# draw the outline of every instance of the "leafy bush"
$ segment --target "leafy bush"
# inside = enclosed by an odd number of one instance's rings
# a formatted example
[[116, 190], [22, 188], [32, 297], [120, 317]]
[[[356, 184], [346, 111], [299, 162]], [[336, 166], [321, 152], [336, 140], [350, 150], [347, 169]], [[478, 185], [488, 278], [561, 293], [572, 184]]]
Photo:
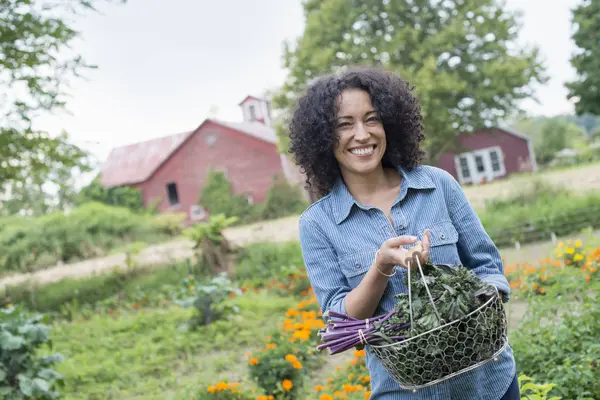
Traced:
[[291, 186], [286, 180], [276, 176], [270, 189], [267, 194], [265, 203], [261, 206], [260, 215], [262, 220], [274, 219], [301, 213], [307, 208], [308, 204], [303, 198], [299, 186]]
[[211, 214], [221, 214], [238, 217], [238, 223], [249, 223], [258, 221], [279, 218], [300, 213], [309, 205], [303, 198], [299, 187], [292, 186], [284, 179], [278, 176], [274, 176], [272, 185], [267, 194], [264, 204], [251, 204], [245, 194], [234, 195], [231, 184], [222, 171], [210, 171], [201, 192], [199, 202]]
[[184, 279], [183, 286], [177, 294], [175, 303], [185, 308], [192, 307], [196, 308], [197, 314], [190, 322], [189, 327], [193, 329], [197, 326], [205, 326], [210, 324], [214, 321], [224, 318], [239, 312], [239, 307], [231, 302], [227, 302], [228, 298], [243, 294], [224, 273], [223, 274], [203, 281], [198, 281], [191, 275]]
[[521, 397], [530, 400], [560, 400], [560, 397], [549, 397], [549, 394], [556, 385], [554, 384], [537, 384], [533, 382], [532, 378], [525, 375], [520, 375], [518, 378]]
[[134, 241], [159, 242], [178, 232], [173, 227], [172, 220], [165, 224], [165, 217], [154, 218], [149, 216], [135, 214], [126, 208], [112, 207], [98, 203], [88, 203], [67, 213], [59, 212], [33, 219], [20, 219], [12, 225], [6, 226], [0, 231], [0, 267], [6, 271], [16, 271], [42, 268], [58, 261], [69, 262], [104, 255], [109, 250]]
[[223, 172], [212, 170], [207, 175], [205, 183], [200, 194], [199, 202], [211, 215], [222, 214], [229, 216], [234, 216], [239, 218], [239, 222], [250, 222], [258, 220], [258, 214], [256, 208], [251, 204], [245, 195], [234, 195], [232, 186]]
[[50, 346], [50, 328], [44, 324], [42, 316], [30, 316], [13, 307], [0, 310], [0, 394], [3, 399], [30, 399], [49, 400], [59, 398], [58, 388], [63, 385], [63, 376], [52, 369], [54, 364], [62, 362], [64, 358], [59, 354], [53, 354], [45, 356], [37, 356], [37, 351], [45, 346]]
[[285, 400], [300, 399], [304, 379], [304, 375], [302, 370], [303, 366], [294, 353], [294, 347], [289, 343], [282, 341], [278, 343], [268, 343], [262, 352], [259, 357], [252, 357], [249, 362], [250, 372], [250, 376], [267, 395], [271, 395], [275, 398]]
[[83, 188], [80, 192], [76, 202], [79, 206], [89, 202], [97, 202], [112, 206], [123, 207], [135, 212], [140, 212], [144, 211], [144, 206], [141, 191], [136, 188], [124, 186], [125, 187], [105, 188], [98, 177], [88, 185]]
[[207, 274], [215, 274], [223, 272], [228, 272], [230, 269], [231, 247], [223, 232], [227, 227], [235, 223], [239, 219], [236, 217], [227, 217], [223, 214], [211, 215], [208, 221], [197, 224], [185, 231], [185, 235], [195, 243], [193, 248], [196, 252], [197, 264], [200, 269]]
[[600, 382], [597, 378], [600, 373], [598, 362], [600, 358], [600, 347], [597, 342], [600, 335], [600, 305], [597, 296], [600, 291], [600, 282], [592, 281], [587, 284], [581, 277], [579, 270], [567, 268], [564, 277], [554, 286], [550, 288], [544, 297], [530, 298], [528, 310], [518, 329], [514, 332], [511, 338], [519, 371], [541, 382], [552, 382], [557, 385], [553, 392], [567, 399], [600, 398]]

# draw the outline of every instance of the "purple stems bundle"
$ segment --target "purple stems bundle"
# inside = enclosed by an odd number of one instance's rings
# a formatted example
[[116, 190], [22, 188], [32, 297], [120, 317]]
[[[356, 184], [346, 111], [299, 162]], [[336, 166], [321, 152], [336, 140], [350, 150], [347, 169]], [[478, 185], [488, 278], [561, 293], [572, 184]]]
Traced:
[[[326, 329], [320, 330], [318, 334], [321, 336], [322, 343], [316, 349], [321, 350], [327, 348], [331, 354], [335, 354], [343, 352], [356, 346], [362, 344], [377, 344], [385, 340], [380, 333], [399, 331], [408, 326], [405, 324], [401, 325], [395, 324], [383, 327], [382, 323], [386, 321], [395, 314], [394, 310], [387, 314], [365, 320], [361, 320], [331, 311], [327, 312], [328, 317], [339, 319], [334, 321], [330, 319]], [[387, 336], [392, 340], [404, 340], [403, 336]]]

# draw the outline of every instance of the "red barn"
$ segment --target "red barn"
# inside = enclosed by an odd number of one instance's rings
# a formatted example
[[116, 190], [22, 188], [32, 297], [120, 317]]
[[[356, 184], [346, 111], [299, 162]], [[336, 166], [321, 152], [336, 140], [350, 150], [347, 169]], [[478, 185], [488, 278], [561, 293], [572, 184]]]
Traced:
[[116, 148], [111, 151], [101, 170], [102, 183], [106, 187], [132, 186], [141, 190], [145, 207], [156, 203], [160, 212], [186, 212], [190, 220], [205, 219], [205, 211], [197, 202], [208, 171], [214, 169], [223, 171], [232, 184], [234, 193], [246, 195], [249, 202], [262, 202], [276, 175], [284, 176], [293, 184], [301, 183], [301, 177], [286, 157], [280, 155], [277, 149], [277, 137], [271, 125], [269, 102], [249, 95], [241, 104], [244, 117], [244, 122], [228, 122], [209, 118], [193, 131], [168, 136]]
[[449, 172], [462, 184], [476, 184], [506, 177], [512, 173], [527, 172], [532, 172], [537, 169], [532, 142], [528, 137], [511, 129], [503, 128], [480, 129], [471, 134], [460, 135], [458, 139], [460, 146], [463, 150], [459, 152], [446, 152], [440, 158], [439, 167]]

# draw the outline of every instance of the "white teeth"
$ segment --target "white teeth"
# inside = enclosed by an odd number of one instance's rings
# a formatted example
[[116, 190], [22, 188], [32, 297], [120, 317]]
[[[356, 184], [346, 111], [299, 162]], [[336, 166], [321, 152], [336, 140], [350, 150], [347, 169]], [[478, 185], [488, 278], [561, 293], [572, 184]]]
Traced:
[[374, 146], [373, 146], [366, 148], [353, 149], [352, 148], [351, 153], [355, 155], [362, 156], [372, 154], [374, 150]]

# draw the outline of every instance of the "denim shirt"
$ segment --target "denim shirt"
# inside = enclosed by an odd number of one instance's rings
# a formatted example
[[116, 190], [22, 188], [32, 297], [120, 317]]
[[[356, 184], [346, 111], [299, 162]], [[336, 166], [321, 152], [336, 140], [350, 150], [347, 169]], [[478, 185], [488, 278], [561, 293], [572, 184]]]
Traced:
[[[391, 209], [393, 226], [384, 213], [379, 209], [362, 205], [354, 199], [341, 178], [328, 194], [310, 206], [301, 216], [299, 224], [301, 248], [308, 276], [323, 313], [330, 310], [346, 314], [345, 297], [362, 279], [373, 263], [376, 251], [386, 239], [401, 235], [413, 235], [421, 239], [425, 229], [429, 228], [431, 235], [430, 259], [437, 264], [461, 264], [474, 271], [481, 280], [495, 286], [502, 292], [504, 301], [509, 300], [510, 288], [503, 272], [502, 260], [498, 250], [486, 232], [457, 181], [444, 170], [429, 166], [420, 166], [411, 170], [399, 168], [402, 178], [399, 194]], [[478, 399], [493, 400], [502, 398], [517, 371], [510, 345], [497, 359], [458, 376], [415, 392], [402, 389], [391, 377], [370, 350], [370, 346], [366, 346], [367, 364], [371, 377], [372, 392], [371, 400], [436, 399]], [[395, 303], [394, 295], [406, 291], [404, 280], [405, 269], [399, 268], [396, 274], [390, 278], [374, 315], [379, 315], [392, 310]]]

